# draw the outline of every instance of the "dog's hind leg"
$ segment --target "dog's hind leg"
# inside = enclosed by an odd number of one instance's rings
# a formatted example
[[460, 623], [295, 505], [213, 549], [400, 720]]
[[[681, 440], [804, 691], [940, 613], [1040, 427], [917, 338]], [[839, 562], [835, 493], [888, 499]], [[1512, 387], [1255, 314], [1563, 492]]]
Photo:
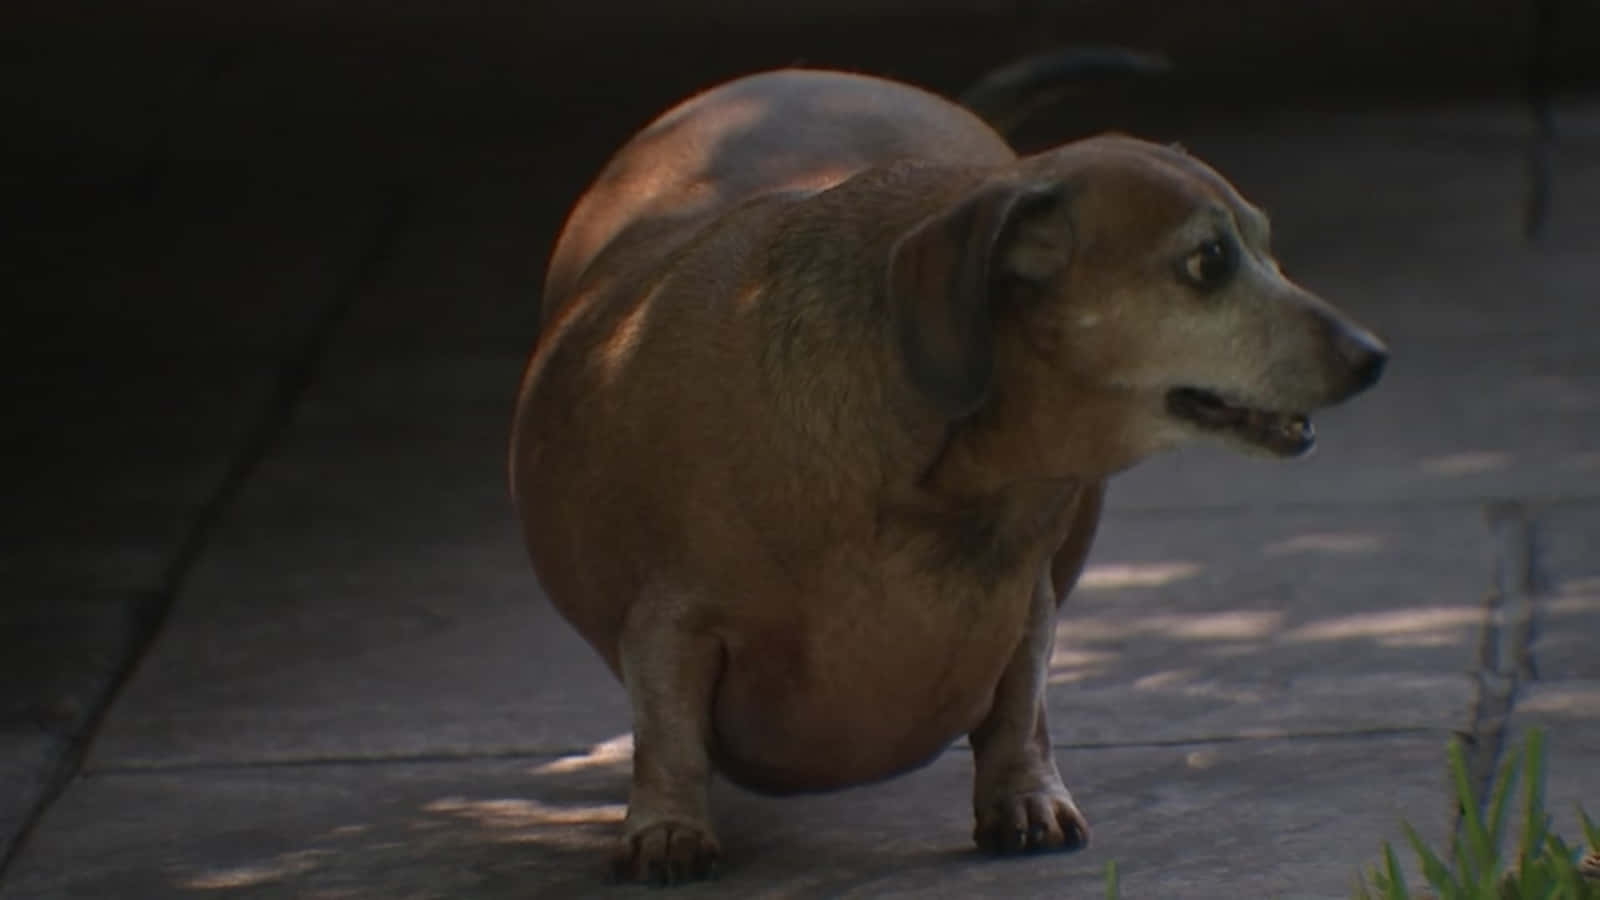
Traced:
[[1073, 586], [1087, 556], [1100, 512], [1104, 488], [1098, 484], [1085, 488], [1077, 498], [1072, 533], [1036, 584], [1027, 631], [999, 681], [988, 716], [969, 736], [975, 759], [974, 805], [975, 815], [974, 839], [981, 849], [999, 853], [1080, 848], [1089, 841], [1089, 824], [1075, 804], [1055, 763], [1046, 711], [1045, 692], [1058, 606]]
[[694, 617], [677, 598], [662, 596], [642, 600], [630, 609], [619, 643], [622, 676], [632, 704], [634, 743], [633, 777], [621, 846], [613, 868], [618, 879], [668, 884], [709, 877], [717, 864], [721, 850], [709, 822], [708, 791], [711, 766], [708, 753], [712, 701], [723, 666], [722, 644], [716, 636], [694, 626]]

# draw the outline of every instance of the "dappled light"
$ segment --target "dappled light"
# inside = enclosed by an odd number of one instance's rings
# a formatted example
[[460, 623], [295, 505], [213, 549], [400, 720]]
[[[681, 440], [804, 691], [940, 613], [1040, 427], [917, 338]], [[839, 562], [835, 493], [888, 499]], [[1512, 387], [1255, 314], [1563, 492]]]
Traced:
[[616, 736], [593, 746], [587, 753], [564, 756], [535, 768], [533, 773], [541, 775], [570, 773], [601, 767], [624, 767], [631, 763], [634, 744], [631, 732]]
[[1600, 686], [1592, 682], [1569, 682], [1555, 685], [1539, 685], [1518, 702], [1521, 712], [1555, 716], [1592, 719], [1600, 716]]
[[280, 854], [264, 862], [217, 868], [184, 878], [178, 883], [181, 887], [197, 891], [230, 890], [264, 885], [309, 872], [317, 868], [325, 858], [333, 855], [329, 850], [303, 850]]
[[1420, 462], [1419, 466], [1425, 474], [1442, 477], [1457, 477], [1481, 474], [1501, 470], [1509, 466], [1513, 458], [1511, 454], [1503, 451], [1471, 450], [1427, 458]]
[[630, 359], [639, 343], [641, 333], [663, 285], [659, 284], [636, 303], [634, 308], [621, 317], [611, 335], [600, 345], [598, 357], [603, 374], [608, 380], [614, 378]]
[[1222, 683], [1212, 679], [1208, 679], [1203, 671], [1192, 668], [1159, 671], [1143, 676], [1133, 681], [1132, 688], [1137, 691], [1164, 691], [1182, 696], [1222, 700], [1233, 703], [1259, 703], [1266, 699], [1264, 691], [1258, 686]]
[[1383, 547], [1383, 541], [1378, 535], [1362, 532], [1318, 532], [1303, 534], [1270, 543], [1263, 550], [1268, 557], [1306, 553], [1317, 553], [1349, 555], [1375, 553]]
[[[536, 884], [540, 865], [557, 855], [583, 859], [599, 858], [614, 843], [626, 807], [613, 799], [626, 794], [622, 784], [607, 783], [590, 791], [580, 770], [568, 769], [562, 779], [534, 780], [522, 766], [504, 773], [503, 794], [437, 793], [411, 797], [368, 819], [326, 823], [299, 836], [288, 830], [282, 836], [300, 845], [216, 866], [173, 868], [165, 881], [176, 892], [261, 892], [267, 895], [318, 898], [370, 896], [367, 883], [351, 873], [384, 872], [386, 877], [403, 880], [406, 868], [429, 873], [430, 896], [479, 896], [486, 880], [513, 885]], [[628, 745], [619, 739], [596, 745], [601, 756]], [[391, 784], [405, 791], [403, 780]]]
[[1075, 643], [1119, 640], [1146, 635], [1193, 641], [1234, 640], [1266, 637], [1278, 629], [1283, 614], [1276, 611], [1244, 610], [1228, 610], [1208, 613], [1154, 615], [1131, 618], [1113, 615], [1098, 617], [1073, 618], [1060, 624], [1057, 629], [1058, 637]]
[[1049, 662], [1049, 684], [1067, 684], [1095, 676], [1107, 670], [1117, 658], [1118, 654], [1108, 651], [1084, 650], [1064, 647], [1058, 639]]
[[1203, 570], [1202, 564], [1186, 561], [1169, 561], [1154, 563], [1133, 564], [1125, 563], [1091, 565], [1084, 570], [1077, 583], [1077, 589], [1091, 591], [1135, 587], [1158, 587], [1193, 577]]
[[1554, 601], [1559, 608], [1572, 601], [1576, 602], [1575, 608], [1580, 609], [1595, 608], [1588, 603], [1600, 605], [1600, 576], [1589, 576], [1565, 580], [1558, 585], [1556, 592], [1562, 596]]
[[620, 804], [607, 804], [588, 806], [554, 806], [524, 798], [507, 798], [472, 800], [456, 797], [447, 797], [429, 803], [423, 809], [428, 812], [447, 814], [468, 820], [485, 828], [497, 830], [527, 829], [540, 827], [620, 823], [626, 808]]
[[552, 848], [579, 851], [592, 850], [610, 843], [627, 810], [624, 804], [616, 803], [558, 805], [520, 797], [478, 799], [445, 797], [423, 806], [425, 812], [447, 815], [472, 824], [479, 829], [478, 838], [494, 844], [536, 844]]
[[1320, 620], [1293, 629], [1283, 635], [1284, 640], [1292, 642], [1312, 642], [1368, 638], [1382, 643], [1400, 640], [1415, 640], [1447, 630], [1476, 629], [1482, 618], [1482, 609], [1470, 606], [1437, 606], [1411, 608], [1359, 614]]

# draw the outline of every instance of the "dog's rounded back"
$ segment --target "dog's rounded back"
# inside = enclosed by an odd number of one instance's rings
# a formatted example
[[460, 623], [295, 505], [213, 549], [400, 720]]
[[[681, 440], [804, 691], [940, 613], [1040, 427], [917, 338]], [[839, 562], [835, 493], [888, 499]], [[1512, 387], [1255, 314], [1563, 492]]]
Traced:
[[766, 193], [822, 191], [865, 169], [910, 158], [967, 165], [1002, 164], [1015, 158], [1005, 139], [969, 111], [915, 87], [847, 73], [785, 69], [744, 78], [689, 99], [656, 119], [613, 157], [570, 214], [550, 262], [542, 303], [546, 323], [565, 304], [601, 254], [642, 254], [657, 260], [729, 209]]

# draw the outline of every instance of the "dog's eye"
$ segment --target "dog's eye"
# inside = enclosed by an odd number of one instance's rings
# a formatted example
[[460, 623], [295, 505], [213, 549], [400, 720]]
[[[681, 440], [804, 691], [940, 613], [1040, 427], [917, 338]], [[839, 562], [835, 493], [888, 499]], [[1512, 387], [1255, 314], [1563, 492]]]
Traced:
[[1220, 240], [1208, 240], [1184, 259], [1182, 273], [1185, 279], [1197, 287], [1204, 289], [1216, 288], [1234, 272], [1236, 265], [1236, 257], [1231, 244]]

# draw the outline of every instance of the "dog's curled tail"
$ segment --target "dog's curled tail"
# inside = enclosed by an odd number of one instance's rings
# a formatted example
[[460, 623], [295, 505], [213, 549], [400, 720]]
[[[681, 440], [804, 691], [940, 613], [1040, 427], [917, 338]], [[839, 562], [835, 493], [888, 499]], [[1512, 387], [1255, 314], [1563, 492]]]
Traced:
[[1165, 56], [1112, 47], [1074, 47], [1034, 55], [990, 71], [959, 96], [959, 102], [991, 125], [995, 130], [1008, 137], [1035, 112], [1057, 101], [1076, 84], [1090, 78], [1132, 75], [1147, 76], [1165, 73], [1173, 67]]

